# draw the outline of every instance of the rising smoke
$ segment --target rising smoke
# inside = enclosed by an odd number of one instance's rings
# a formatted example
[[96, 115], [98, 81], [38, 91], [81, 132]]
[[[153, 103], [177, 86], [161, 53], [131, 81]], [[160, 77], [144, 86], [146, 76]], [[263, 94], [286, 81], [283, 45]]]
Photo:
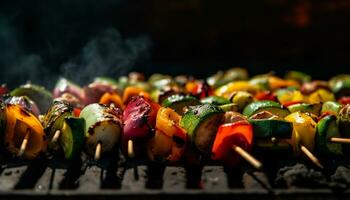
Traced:
[[96, 76], [114, 76], [123, 75], [132, 70], [133, 66], [138, 63], [139, 64], [146, 60], [150, 57], [149, 53], [151, 42], [146, 36], [141, 36], [133, 38], [129, 38], [123, 39], [120, 33], [116, 29], [110, 28], [104, 31], [97, 37], [88, 42], [86, 46], [82, 50], [81, 54], [68, 62], [62, 65], [61, 70], [61, 74], [66, 77], [81, 83], [86, 83]]
[[115, 77], [123, 75], [132, 70], [135, 66], [150, 61], [151, 40], [146, 35], [138, 34], [129, 37], [128, 34], [124, 34], [119, 31], [119, 24], [124, 23], [118, 12], [126, 1], [101, 0], [97, 3], [93, 0], [53, 1], [35, 1], [23, 1], [5, 4], [0, 9], [0, 83], [6, 83], [12, 88], [29, 81], [35, 83], [45, 85], [49, 88], [53, 87], [59, 76], [64, 76], [80, 84], [84, 84], [90, 81], [96, 76], [104, 76]]

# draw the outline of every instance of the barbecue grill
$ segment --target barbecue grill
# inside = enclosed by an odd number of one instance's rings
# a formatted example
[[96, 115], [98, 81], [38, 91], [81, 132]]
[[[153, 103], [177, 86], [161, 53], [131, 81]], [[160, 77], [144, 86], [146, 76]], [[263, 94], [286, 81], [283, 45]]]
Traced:
[[[251, 2], [239, 1], [232, 1], [226, 5], [208, 0], [174, 1], [170, 3], [159, 0], [154, 0], [149, 4], [144, 2], [112, 1], [105, 0], [100, 4], [93, 0], [49, 2], [33, 1], [8, 3], [0, 9], [0, 33], [0, 68], [4, 69], [0, 74], [0, 83], [7, 83], [10, 88], [22, 84], [27, 80], [52, 88], [56, 79], [62, 75], [83, 85], [96, 76], [111, 76], [115, 78], [134, 70], [149, 75], [156, 72], [174, 75], [187, 74], [203, 78], [219, 70], [223, 70], [237, 65], [246, 67], [248, 71], [256, 74], [272, 70], [281, 74], [288, 70], [301, 70], [318, 78], [326, 79], [338, 73], [349, 73], [349, 68], [344, 68], [349, 62], [349, 14], [350, 5], [347, 0], [338, 0], [334, 2], [302, 0], [296, 2], [272, 0], [255, 2], [257, 6], [253, 6]], [[87, 199], [168, 199], [279, 199], [350, 199], [350, 159], [321, 160], [326, 165], [323, 171], [314, 168], [307, 160], [287, 158], [280, 155], [265, 156], [262, 152], [254, 152], [265, 166], [260, 172], [245, 163], [234, 169], [226, 169], [222, 165], [208, 161], [193, 166], [173, 165], [167, 166], [140, 159], [126, 159], [119, 151], [106, 155], [100, 161], [93, 161], [84, 154], [79, 160], [69, 161], [56, 157], [44, 157], [30, 161], [0, 157], [0, 199]], [[95, 66], [96, 62], [106, 66]], [[114, 68], [117, 63], [122, 67]]]
[[[327, 199], [350, 198], [350, 192], [329, 187], [320, 188], [310, 185], [306, 187], [277, 187], [273, 180], [275, 174], [269, 170], [258, 171], [244, 163], [239, 169], [229, 170], [215, 163], [210, 163], [199, 166], [164, 166], [139, 160], [128, 160], [107, 154], [101, 161], [96, 162], [83, 158], [77, 161], [69, 162], [55, 158], [49, 160], [45, 159], [39, 159], [28, 162], [16, 160], [12, 160], [2, 166], [0, 182], [1, 187], [0, 198], [7, 199], [30, 199], [34, 198], [43, 199], [84, 199], [88, 198], [101, 199], [177, 199], [181, 198], [192, 199], [310, 199]], [[265, 167], [272, 167], [275, 163], [267, 163]], [[280, 167], [274, 167], [273, 171], [277, 173]]]

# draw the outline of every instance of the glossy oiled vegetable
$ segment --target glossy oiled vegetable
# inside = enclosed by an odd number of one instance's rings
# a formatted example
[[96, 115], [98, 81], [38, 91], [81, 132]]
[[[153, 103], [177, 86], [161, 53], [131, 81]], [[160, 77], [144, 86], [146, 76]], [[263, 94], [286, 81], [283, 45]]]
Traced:
[[156, 122], [156, 128], [157, 130], [154, 137], [149, 141], [148, 146], [148, 155], [151, 160], [155, 161], [168, 162], [166, 161], [174, 162], [178, 161], [181, 157], [185, 149], [186, 145], [187, 137], [186, 132], [179, 124], [181, 117], [173, 110], [169, 108], [160, 108], [157, 115]]
[[5, 99], [5, 104], [9, 104], [18, 105], [22, 107], [24, 109], [32, 113], [37, 117], [39, 116], [40, 112], [40, 111], [37, 105], [31, 100], [26, 96], [11, 96]]
[[162, 106], [167, 107], [169, 107], [175, 110], [178, 114], [182, 115], [185, 111], [184, 111], [187, 107], [192, 106], [198, 105], [200, 104], [199, 100], [195, 97], [188, 95], [175, 94], [168, 97], [162, 102]]
[[159, 105], [144, 97], [140, 96], [134, 96], [131, 100], [127, 105], [123, 113], [123, 123], [122, 148], [123, 152], [127, 154], [128, 141], [132, 140], [134, 144], [134, 151], [136, 155], [144, 154], [147, 141], [153, 137], [155, 130], [154, 130], [156, 122], [156, 118], [158, 110], [160, 107]]
[[[44, 130], [49, 140], [50, 141], [54, 135], [57, 130], [61, 130], [64, 121], [66, 117], [71, 116], [73, 111], [73, 107], [69, 104], [61, 101], [54, 101], [52, 105], [45, 116], [43, 122]], [[56, 147], [50, 146], [54, 148]], [[56, 144], [51, 144], [54, 145]]]
[[[348, 105], [344, 105], [340, 110], [337, 116], [337, 120], [339, 129], [341, 136], [342, 137], [346, 138], [350, 138], [350, 104], [346, 104]], [[349, 155], [350, 155], [350, 147], [347, 145], [343, 145], [343, 148], [344, 154]]]
[[203, 153], [210, 153], [212, 146], [218, 127], [222, 123], [223, 119], [224, 112], [218, 107], [214, 105], [210, 104], [205, 104], [203, 105], [199, 105], [191, 107], [189, 109], [184, 115], [181, 120], [180, 125], [185, 128], [191, 139], [191, 142], [195, 144], [196, 148]]
[[25, 110], [19, 106], [15, 105], [6, 105], [6, 117], [7, 123], [6, 121], [5, 138], [5, 148], [12, 154], [17, 155], [23, 140], [28, 133], [28, 144], [23, 154], [23, 158], [28, 159], [33, 159], [37, 157], [41, 152], [45, 152], [47, 143], [46, 142], [46, 138], [44, 132], [43, 127], [38, 119], [32, 114]]
[[26, 96], [30, 99], [34, 101], [39, 108], [41, 113], [46, 113], [50, 106], [52, 101], [53, 101], [53, 97], [51, 93], [44, 88], [44, 87], [32, 84], [26, 84], [22, 86], [13, 90], [10, 94], [13, 96]]
[[283, 118], [289, 114], [289, 111], [283, 108], [282, 107], [280, 104], [274, 101], [266, 100], [262, 100], [264, 101], [259, 101], [253, 102], [246, 106], [243, 111], [243, 114], [249, 117], [250, 116], [261, 111], [267, 111], [271, 112], [271, 113]]
[[320, 115], [320, 111], [322, 106], [321, 103], [307, 104], [309, 103], [297, 103], [295, 104], [289, 105], [287, 108], [291, 113], [300, 111], [305, 113], [309, 113], [313, 114], [317, 116]]
[[124, 105], [122, 100], [120, 96], [118, 94], [114, 93], [106, 92], [108, 93], [103, 94], [100, 99], [99, 102], [101, 104], [111, 105], [112, 104], [117, 107], [121, 109], [124, 109]]
[[304, 113], [298, 112], [296, 112], [289, 115], [285, 118], [285, 120], [293, 123], [292, 146], [293, 144], [294, 151], [297, 156], [300, 152], [300, 145], [302, 145], [306, 147], [309, 151], [313, 151], [314, 149], [315, 142], [316, 128], [316, 122], [308, 115]]
[[325, 155], [341, 155], [342, 153], [342, 147], [340, 143], [334, 143], [329, 140], [333, 137], [337, 137], [337, 138], [341, 137], [339, 131], [336, 119], [336, 116], [332, 115], [328, 115], [321, 119], [317, 124], [316, 147], [315, 145], [316, 151], [317, 153]]
[[233, 167], [238, 164], [241, 159], [240, 155], [239, 155], [233, 150], [234, 146], [238, 146], [248, 152], [252, 149], [253, 141], [253, 129], [251, 125], [245, 121], [239, 121], [237, 122], [220, 125], [215, 138], [212, 149], [212, 160], [218, 160], [222, 162], [229, 167]]
[[278, 138], [282, 138], [286, 139], [291, 138], [293, 128], [292, 123], [283, 120], [269, 119], [252, 119], [248, 121], [252, 124], [254, 132], [254, 136], [256, 139], [260, 139], [264, 138], [266, 139], [270, 139], [273, 137]]
[[85, 119], [85, 125], [86, 147], [86, 152], [90, 155], [94, 155], [97, 144], [101, 142], [101, 153], [107, 152], [112, 150], [118, 142], [120, 138], [122, 129], [121, 115], [121, 111], [118, 109], [113, 107], [109, 107], [104, 105], [95, 103], [96, 104], [91, 104], [87, 106], [81, 111], [80, 116], [81, 118]]

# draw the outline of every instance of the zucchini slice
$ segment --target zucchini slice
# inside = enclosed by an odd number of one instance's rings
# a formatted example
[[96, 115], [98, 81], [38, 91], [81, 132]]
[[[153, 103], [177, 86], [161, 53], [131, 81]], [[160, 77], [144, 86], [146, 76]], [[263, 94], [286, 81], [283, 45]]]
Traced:
[[336, 116], [332, 115], [328, 115], [321, 119], [317, 124], [316, 128], [317, 132], [316, 137], [316, 141], [315, 147], [317, 152], [324, 155], [341, 155], [342, 153], [342, 147], [340, 143], [333, 143], [329, 141], [330, 138], [335, 137], [340, 137], [339, 128], [338, 130], [337, 120]]
[[162, 103], [162, 106], [165, 107], [169, 107], [176, 111], [178, 114], [183, 115], [184, 111], [185, 106], [186, 107], [198, 105], [200, 104], [199, 100], [195, 97], [188, 95], [186, 95], [174, 94], [165, 99]]
[[198, 150], [204, 153], [210, 153], [217, 131], [219, 126], [223, 120], [224, 112], [221, 108], [211, 104], [206, 104], [202, 105], [192, 106], [184, 115], [180, 121], [180, 125], [186, 129], [192, 141], [195, 145]]
[[310, 104], [306, 103], [296, 103], [298, 104], [294, 104], [287, 107], [290, 112], [292, 113], [300, 111], [306, 113], [310, 113], [315, 115], [318, 116], [320, 115], [321, 107], [322, 107], [321, 103]]
[[261, 139], [269, 139], [273, 137], [280, 139], [288, 139], [292, 137], [293, 126], [291, 122], [283, 121], [285, 120], [257, 119], [249, 119], [248, 121], [253, 125], [254, 137], [254, 138]]
[[283, 118], [289, 114], [290, 114], [290, 112], [282, 107], [280, 104], [274, 101], [266, 100], [261, 100], [263, 101], [258, 101], [251, 103], [244, 108], [243, 113], [245, 115], [249, 117], [250, 116], [258, 112], [263, 111], [267, 111], [280, 117]]
[[218, 105], [223, 105], [231, 103], [232, 102], [228, 99], [223, 97], [215, 96], [211, 96], [201, 99], [201, 103], [206, 104], [212, 104], [216, 105], [220, 106]]

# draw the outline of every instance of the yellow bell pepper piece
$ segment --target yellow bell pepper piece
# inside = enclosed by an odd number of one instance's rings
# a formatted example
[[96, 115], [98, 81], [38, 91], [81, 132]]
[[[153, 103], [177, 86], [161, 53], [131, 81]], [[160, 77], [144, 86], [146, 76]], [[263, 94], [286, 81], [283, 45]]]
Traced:
[[259, 86], [255, 85], [252, 84], [247, 81], [234, 81], [236, 82], [231, 82], [223, 86], [222, 86], [215, 90], [215, 92], [214, 92], [216, 96], [222, 96], [220, 97], [230, 98], [234, 92], [241, 91], [246, 91], [250, 93], [256, 93], [256, 92], [261, 90], [261, 88]]
[[304, 113], [300, 112], [295, 112], [285, 117], [285, 120], [293, 123], [292, 144], [295, 154], [298, 155], [300, 154], [300, 145], [301, 145], [305, 146], [308, 150], [313, 151], [316, 132], [316, 122], [308, 115]]
[[307, 102], [308, 98], [299, 91], [297, 90], [293, 90], [295, 91], [289, 91], [285, 93], [279, 97], [278, 98], [278, 99], [282, 105], [283, 104], [290, 102]]
[[311, 104], [318, 103], [322, 103], [328, 101], [335, 101], [335, 97], [334, 97], [333, 93], [327, 90], [321, 88], [317, 90], [309, 95], [308, 99], [309, 103], [313, 103]]

